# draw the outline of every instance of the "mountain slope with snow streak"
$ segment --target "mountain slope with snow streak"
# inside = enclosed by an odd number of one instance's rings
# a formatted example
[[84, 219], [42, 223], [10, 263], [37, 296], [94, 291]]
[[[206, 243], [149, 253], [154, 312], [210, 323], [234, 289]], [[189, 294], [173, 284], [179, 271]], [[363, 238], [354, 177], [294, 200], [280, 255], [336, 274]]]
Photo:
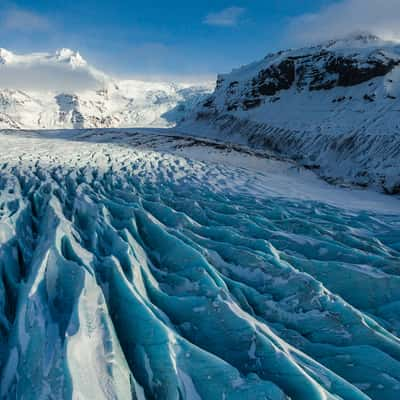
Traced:
[[278, 52], [270, 55], [260, 61], [219, 76], [215, 92], [202, 105], [182, 129], [201, 134], [214, 128], [215, 136], [244, 141], [254, 146], [272, 148], [295, 159], [316, 170], [324, 177], [335, 182], [345, 181], [364, 186], [374, 186], [389, 193], [400, 193], [400, 45], [396, 42], [385, 41], [371, 35], [352, 35], [340, 40], [334, 40], [312, 47]]
[[209, 83], [199, 84], [156, 82], [148, 82], [137, 80], [124, 80], [113, 78], [98, 70], [86, 62], [79, 53], [64, 48], [54, 53], [38, 53], [18, 55], [0, 48], [0, 128], [25, 129], [96, 128], [146, 126], [164, 127], [173, 125], [180, 120], [212, 90], [213, 85]]
[[[348, 191], [327, 185], [296, 165], [263, 152], [253, 152], [249, 148], [155, 132], [105, 130], [55, 132], [0, 132], [0, 318], [0, 385], [2, 398], [111, 399], [288, 399], [304, 400], [341, 399], [397, 399], [400, 391], [400, 280], [398, 268], [400, 257], [400, 206], [395, 199], [365, 191]], [[305, 198], [293, 189], [303, 181], [309, 189]], [[283, 178], [288, 184], [277, 186]]]

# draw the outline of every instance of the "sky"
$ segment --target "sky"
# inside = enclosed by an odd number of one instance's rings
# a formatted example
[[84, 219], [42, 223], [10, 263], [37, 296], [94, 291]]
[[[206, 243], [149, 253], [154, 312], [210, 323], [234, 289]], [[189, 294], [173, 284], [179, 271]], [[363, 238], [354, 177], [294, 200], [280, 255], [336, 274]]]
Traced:
[[356, 31], [368, 31], [392, 39], [400, 38], [400, 0], [216, 0], [212, 1], [180, 0], [111, 0], [0, 0], [0, 46], [15, 52], [53, 51], [65, 47], [77, 50], [92, 64], [110, 74], [122, 77], [139, 77], [195, 79], [212, 78], [219, 72], [227, 72], [234, 68], [261, 58], [271, 52], [284, 48], [301, 46], [340, 36]]

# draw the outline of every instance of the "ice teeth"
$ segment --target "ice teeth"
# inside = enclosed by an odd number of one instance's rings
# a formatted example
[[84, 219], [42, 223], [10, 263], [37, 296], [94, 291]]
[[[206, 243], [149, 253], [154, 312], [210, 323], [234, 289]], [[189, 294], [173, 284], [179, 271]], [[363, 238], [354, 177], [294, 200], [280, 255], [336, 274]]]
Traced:
[[[396, 398], [400, 381], [400, 273], [400, 213], [393, 202], [380, 203], [385, 213], [372, 212], [368, 207], [384, 197], [371, 194], [364, 210], [336, 207], [322, 201], [325, 186], [308, 178], [305, 183], [320, 196], [312, 202], [289, 192], [287, 197], [276, 196], [276, 170], [259, 173], [244, 167], [242, 154], [219, 151], [220, 163], [211, 162], [209, 152], [216, 147], [189, 144], [185, 158], [175, 155], [177, 139], [159, 136], [121, 136], [120, 144], [94, 143], [108, 140], [109, 131], [98, 131], [81, 138], [82, 132], [52, 134], [0, 134], [0, 164], [5, 166], [0, 172], [0, 259], [1, 394], [2, 398], [110, 399], [147, 398], [174, 399], [367, 399]], [[350, 208], [357, 194], [339, 191]], [[153, 141], [143, 150], [136, 146], [145, 139]], [[301, 185], [300, 172], [291, 183]]]

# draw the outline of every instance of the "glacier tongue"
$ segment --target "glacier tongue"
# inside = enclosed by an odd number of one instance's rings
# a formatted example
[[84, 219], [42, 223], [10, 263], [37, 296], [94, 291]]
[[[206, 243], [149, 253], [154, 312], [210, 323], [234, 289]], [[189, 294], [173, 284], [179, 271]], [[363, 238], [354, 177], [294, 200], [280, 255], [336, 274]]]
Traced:
[[[1, 398], [48, 399], [143, 399], [147, 398], [170, 399], [397, 399], [400, 392], [400, 274], [400, 214], [336, 207], [323, 201], [272, 195], [262, 174], [246, 167], [199, 161], [199, 154], [216, 152], [220, 159], [237, 150], [206, 142], [192, 142], [187, 138], [127, 133], [129, 140], [118, 145], [107, 143], [116, 133], [111, 131], [88, 131], [60, 134], [2, 133], [0, 153], [0, 232]], [[249, 166], [255, 155], [243, 154]], [[263, 163], [279, 162], [263, 159]], [[343, 189], [342, 196], [351, 196]]]

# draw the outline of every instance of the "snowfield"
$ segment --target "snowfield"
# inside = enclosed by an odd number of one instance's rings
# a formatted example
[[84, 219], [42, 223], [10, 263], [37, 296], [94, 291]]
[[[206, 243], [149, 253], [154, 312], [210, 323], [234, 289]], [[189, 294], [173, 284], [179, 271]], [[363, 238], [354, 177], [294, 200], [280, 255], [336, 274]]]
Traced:
[[395, 198], [364, 190], [333, 187], [291, 161], [266, 151], [181, 135], [172, 130], [73, 130], [69, 131], [1, 131], [0, 136], [0, 336], [1, 398], [9, 399], [294, 399], [298, 400], [351, 399], [398, 400], [400, 393], [400, 202]]

